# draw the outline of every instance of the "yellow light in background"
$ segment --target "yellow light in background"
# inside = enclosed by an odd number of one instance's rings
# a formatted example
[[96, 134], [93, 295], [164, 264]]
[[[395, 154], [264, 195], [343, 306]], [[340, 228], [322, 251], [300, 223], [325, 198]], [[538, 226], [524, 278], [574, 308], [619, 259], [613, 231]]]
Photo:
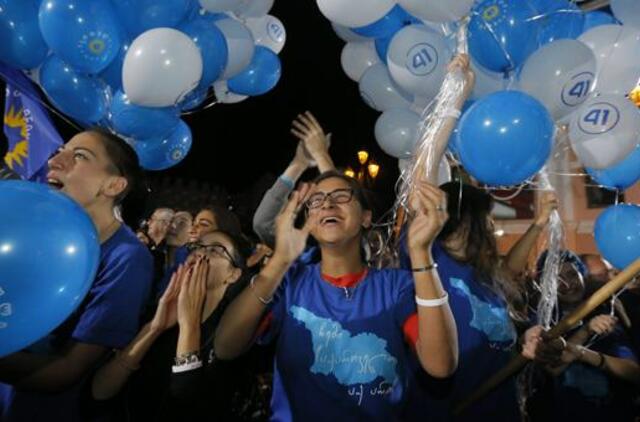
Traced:
[[636, 106], [640, 107], [640, 85], [636, 87], [629, 93], [629, 99], [633, 102], [634, 102]]
[[372, 162], [367, 166], [368, 172], [371, 178], [375, 179], [379, 173], [380, 167], [378, 164]]
[[344, 175], [351, 178], [355, 178], [355, 173], [353, 169], [349, 168], [348, 168], [344, 171]]
[[357, 152], [359, 162], [363, 165], [366, 163], [369, 157], [369, 153], [366, 151], [362, 150]]

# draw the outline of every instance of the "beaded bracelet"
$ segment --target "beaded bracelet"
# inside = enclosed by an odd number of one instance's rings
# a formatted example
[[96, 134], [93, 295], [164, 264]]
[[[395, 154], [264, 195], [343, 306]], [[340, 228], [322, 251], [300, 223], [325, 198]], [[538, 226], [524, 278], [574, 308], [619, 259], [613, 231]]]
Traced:
[[433, 263], [433, 264], [423, 267], [417, 268], [411, 268], [411, 271], [414, 272], [426, 272], [438, 268], [438, 264], [437, 263]]

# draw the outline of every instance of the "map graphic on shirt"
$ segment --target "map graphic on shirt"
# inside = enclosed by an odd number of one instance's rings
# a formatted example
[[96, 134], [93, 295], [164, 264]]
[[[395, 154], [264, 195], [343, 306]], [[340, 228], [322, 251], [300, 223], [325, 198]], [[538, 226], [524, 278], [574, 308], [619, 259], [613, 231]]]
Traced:
[[516, 334], [512, 324], [505, 324], [505, 321], [509, 321], [509, 317], [505, 308], [495, 306], [482, 300], [473, 294], [463, 280], [456, 278], [451, 278], [450, 281], [453, 287], [463, 293], [464, 296], [468, 297], [472, 312], [472, 318], [470, 325], [474, 328], [486, 334], [489, 340], [496, 343], [513, 343], [516, 339]]
[[293, 317], [305, 326], [311, 333], [314, 361], [310, 369], [313, 374], [333, 375], [341, 385], [348, 386], [358, 384], [367, 384], [381, 377], [388, 383], [393, 385], [398, 377], [396, 370], [397, 364], [397, 359], [387, 352], [387, 341], [371, 333], [362, 333], [354, 336], [339, 323], [329, 319], [320, 317], [301, 307], [293, 306], [289, 309]]

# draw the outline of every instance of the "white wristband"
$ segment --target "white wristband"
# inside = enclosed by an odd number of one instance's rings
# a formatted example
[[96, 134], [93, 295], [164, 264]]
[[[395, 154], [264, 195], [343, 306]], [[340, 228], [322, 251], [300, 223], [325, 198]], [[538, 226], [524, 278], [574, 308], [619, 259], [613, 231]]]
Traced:
[[181, 373], [191, 371], [202, 367], [203, 365], [202, 361], [198, 360], [196, 361], [190, 362], [179, 365], [173, 365], [172, 368], [172, 372], [175, 373]]
[[442, 111], [442, 118], [445, 118], [450, 117], [455, 119], [459, 119], [461, 115], [461, 111], [457, 109], [453, 108], [449, 108]]
[[425, 307], [438, 307], [448, 303], [448, 297], [449, 299], [448, 293], [445, 292], [445, 294], [443, 297], [436, 299], [424, 299], [420, 298], [417, 296], [415, 297], [416, 303], [418, 306]]

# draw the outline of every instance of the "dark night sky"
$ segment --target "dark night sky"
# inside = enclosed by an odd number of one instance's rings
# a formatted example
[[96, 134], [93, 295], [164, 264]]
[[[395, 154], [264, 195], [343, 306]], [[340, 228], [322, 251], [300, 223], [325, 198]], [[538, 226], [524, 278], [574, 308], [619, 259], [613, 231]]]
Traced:
[[[355, 152], [365, 146], [382, 166], [376, 189], [389, 194], [397, 176], [396, 160], [387, 156], [378, 148], [374, 138], [374, 126], [378, 113], [364, 104], [358, 92], [358, 86], [345, 75], [340, 66], [340, 53], [344, 43], [334, 33], [329, 22], [320, 13], [313, 0], [294, 1], [278, 0], [270, 13], [281, 19], [287, 30], [287, 42], [280, 56], [282, 60], [282, 77], [277, 87], [268, 94], [236, 104], [220, 104], [184, 118], [193, 130], [194, 143], [191, 152], [182, 163], [164, 173], [171, 176], [210, 182], [223, 186], [232, 194], [249, 189], [264, 173], [279, 174], [293, 156], [296, 144], [289, 131], [291, 121], [300, 111], [311, 110], [328, 132], [333, 132], [331, 154], [339, 167], [356, 164]], [[74, 133], [66, 124], [56, 121], [65, 137]], [[2, 144], [0, 153], [7, 147]]]

